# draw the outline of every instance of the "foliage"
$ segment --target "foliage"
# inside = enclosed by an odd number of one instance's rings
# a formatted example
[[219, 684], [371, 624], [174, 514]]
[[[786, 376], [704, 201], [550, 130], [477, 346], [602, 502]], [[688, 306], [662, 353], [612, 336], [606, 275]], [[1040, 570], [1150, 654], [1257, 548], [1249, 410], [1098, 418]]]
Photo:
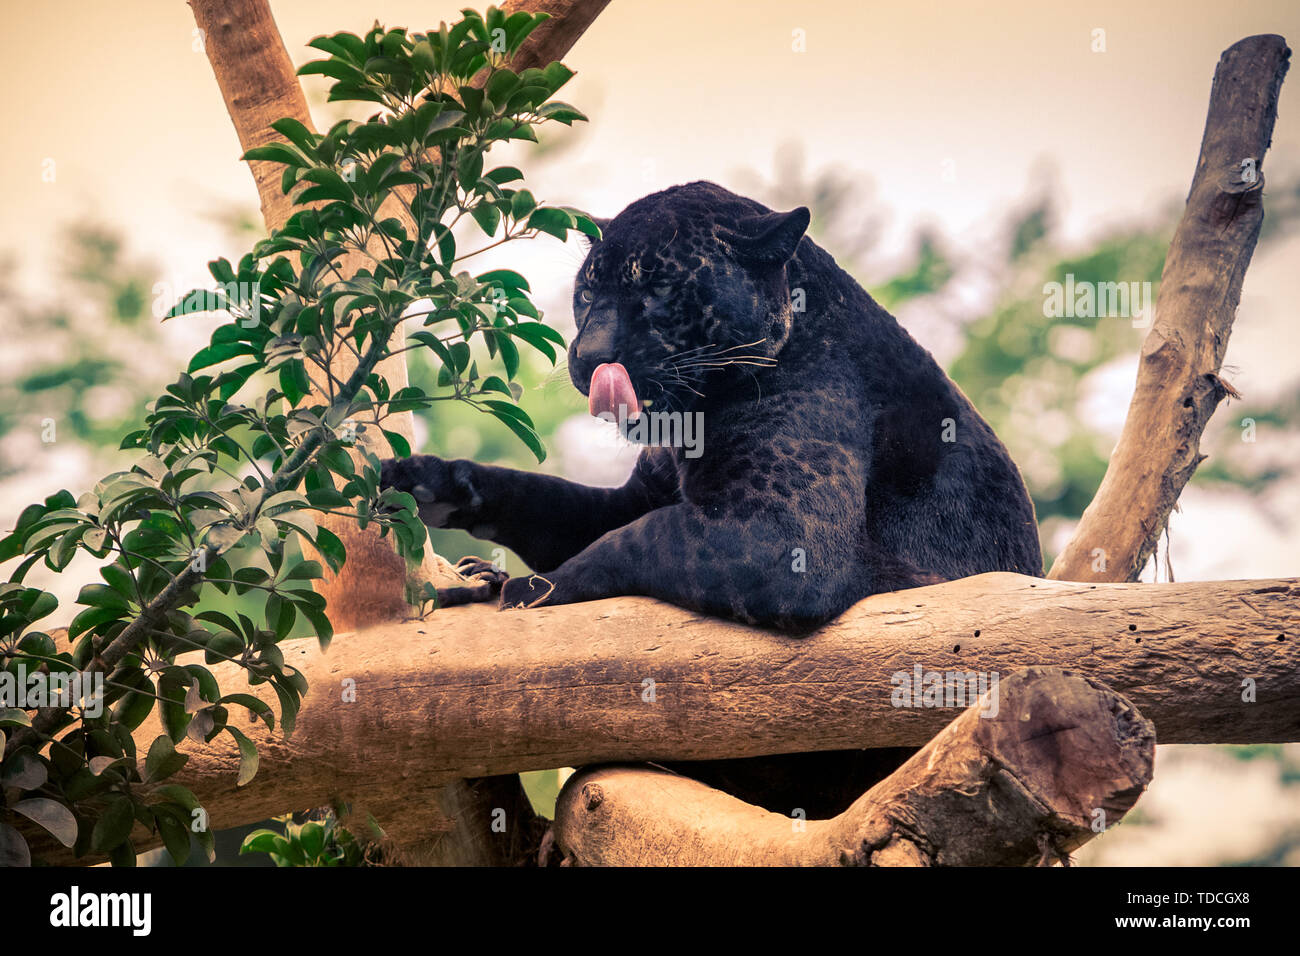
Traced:
[[240, 848], [240, 854], [267, 853], [278, 867], [358, 867], [368, 863], [367, 846], [361, 843], [346, 829], [338, 823], [337, 813], [329, 809], [320, 814], [321, 820], [308, 819], [300, 823], [294, 821], [292, 815], [277, 817], [276, 821], [284, 826], [281, 833], [263, 827], [247, 835]]
[[[193, 830], [211, 854], [205, 816], [192, 793], [164, 781], [188, 760], [174, 745], [229, 734], [241, 752], [240, 786], [257, 771], [257, 749], [231, 718], [237, 709], [289, 734], [306, 684], [278, 647], [302, 619], [325, 645], [332, 634], [323, 599], [310, 585], [325, 573], [320, 561], [300, 559], [295, 543], [304, 537], [335, 572], [346, 559], [341, 541], [312, 518], [314, 513], [345, 515], [389, 533], [407, 560], [419, 560], [426, 535], [410, 495], [378, 488], [379, 460], [369, 446], [380, 432], [399, 456], [411, 450], [385, 423], [391, 416], [445, 401], [464, 402], [502, 421], [540, 460], [545, 454], [530, 418], [515, 404], [521, 344], [555, 361], [563, 337], [542, 322], [523, 276], [505, 269], [474, 276], [459, 265], [487, 246], [460, 252], [455, 227], [472, 223], [496, 245], [521, 237], [599, 232], [590, 218], [575, 210], [539, 204], [513, 167], [485, 168], [485, 156], [495, 143], [536, 139], [534, 127], [584, 119], [572, 106], [550, 99], [572, 74], [559, 63], [517, 74], [504, 65], [546, 16], [490, 10], [424, 36], [376, 26], [362, 38], [345, 32], [311, 42], [328, 56], [298, 71], [332, 78], [331, 99], [379, 104], [381, 110], [365, 122], [342, 120], [322, 136], [287, 118], [272, 125], [286, 140], [249, 150], [244, 159], [278, 162], [297, 209], [286, 224], [235, 264], [219, 258], [209, 267], [217, 287], [185, 295], [169, 316], [221, 308], [230, 316], [121, 445], [142, 455], [130, 469], [109, 475], [79, 498], [64, 490], [23, 511], [13, 534], [0, 542], [0, 561], [23, 558], [0, 592], [0, 652], [11, 689], [39, 671], [102, 681], [103, 696], [45, 708], [0, 709], [1, 783], [0, 863], [26, 863], [29, 849], [13, 824], [17, 814], [40, 824], [77, 853], [107, 853], [115, 864], [133, 863], [132, 828], [156, 832], [179, 862]], [[52, 595], [22, 583], [37, 561], [58, 573], [81, 551], [108, 560], [99, 582], [82, 588], [65, 650], [37, 626], [58, 604]], [[413, 385], [394, 392], [376, 368], [386, 357], [419, 348], [439, 362], [433, 392]], [[251, 694], [223, 691], [208, 667], [222, 661], [244, 668], [250, 684], [269, 684], [279, 702], [278, 712]], [[190, 612], [208, 590], [259, 597], [260, 615]], [[141, 774], [132, 734], [156, 708], [167, 733], [152, 742]], [[421, 319], [405, 340], [390, 344], [404, 318]], [[470, 343], [480, 342], [494, 366], [480, 370]], [[177, 664], [178, 654], [202, 650], [204, 663]], [[260, 373], [275, 376], [264, 392]]]

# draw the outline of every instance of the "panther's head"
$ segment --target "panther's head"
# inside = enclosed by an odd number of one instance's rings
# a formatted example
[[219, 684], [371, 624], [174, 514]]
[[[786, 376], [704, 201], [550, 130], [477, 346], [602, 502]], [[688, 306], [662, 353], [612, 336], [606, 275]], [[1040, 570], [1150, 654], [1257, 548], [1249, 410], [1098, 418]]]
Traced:
[[578, 333], [570, 345], [568, 365], [573, 384], [588, 397], [592, 414], [618, 416], [618, 405], [629, 406], [625, 415], [632, 419], [647, 404], [656, 411], [686, 411], [712, 392], [727, 388], [730, 382], [774, 363], [790, 332], [792, 317], [786, 270], [811, 218], [806, 207], [780, 214], [711, 183], [699, 182], [671, 188], [639, 200], [602, 226], [602, 239], [594, 242], [576, 278], [573, 304]]

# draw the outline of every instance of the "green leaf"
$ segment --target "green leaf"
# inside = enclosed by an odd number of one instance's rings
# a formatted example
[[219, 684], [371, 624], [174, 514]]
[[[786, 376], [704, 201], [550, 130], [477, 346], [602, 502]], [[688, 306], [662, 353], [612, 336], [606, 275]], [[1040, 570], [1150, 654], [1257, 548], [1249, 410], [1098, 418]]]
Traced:
[[575, 227], [571, 214], [562, 209], [551, 207], [546, 207], [534, 210], [528, 219], [527, 226], [563, 240], [567, 239], [569, 229]]
[[303, 174], [302, 179], [316, 184], [324, 192], [317, 197], [331, 198], [347, 202], [352, 202], [354, 195], [353, 190], [337, 171], [322, 167], [315, 167]]
[[293, 168], [302, 168], [310, 165], [309, 159], [285, 143], [271, 143], [266, 145], [252, 148], [244, 153], [242, 157], [243, 161], [268, 161], [281, 163]]
[[17, 726], [23, 726], [30, 727], [32, 723], [30, 715], [26, 711], [16, 708], [0, 707], [0, 725]]
[[318, 529], [317, 537], [314, 543], [316, 548], [321, 554], [332, 571], [336, 573], [342, 568], [346, 558], [346, 552], [342, 541], [332, 532], [323, 527]]
[[[559, 337], [559, 333], [540, 323], [532, 322], [520, 322], [511, 326], [505, 327], [503, 331], [522, 339], [547, 356], [553, 364], [557, 359], [557, 353], [552, 344], [553, 337]], [[563, 346], [562, 337], [559, 345]]]
[[234, 727], [227, 726], [226, 729], [237, 742], [240, 753], [240, 770], [236, 786], [244, 786], [253, 779], [257, 771], [259, 759], [256, 746], [248, 737]]
[[179, 770], [188, 760], [188, 755], [177, 752], [171, 740], [166, 736], [159, 736], [152, 744], [146, 758], [146, 781], [154, 782], [169, 776]]
[[181, 806], [190, 811], [202, 808], [196, 796], [186, 787], [176, 784], [167, 784], [158, 787], [156, 791], [157, 795]]
[[515, 220], [522, 220], [536, 208], [536, 200], [528, 189], [520, 189], [513, 194], [511, 201], [511, 214]]
[[127, 840], [135, 822], [134, 805], [130, 797], [120, 796], [110, 802], [94, 825], [91, 836], [91, 849], [97, 852], [105, 853]]
[[127, 692], [116, 704], [113, 709], [113, 716], [129, 729], [133, 730], [143, 723], [153, 709], [155, 688], [153, 683], [142, 671], [136, 670], [121, 681], [135, 689]]
[[190, 833], [189, 828], [169, 812], [155, 805], [155, 819], [165, 847], [177, 866], [183, 866], [188, 859], [191, 849]]
[[302, 606], [301, 609], [303, 614], [312, 624], [320, 645], [322, 649], [326, 648], [332, 639], [333, 633], [332, 623], [323, 611], [313, 607]]
[[558, 61], [553, 61], [543, 68], [541, 72], [549, 85], [551, 94], [557, 92], [574, 75], [573, 71]]
[[476, 204], [471, 211], [471, 215], [487, 237], [494, 237], [501, 220], [501, 214], [499, 209], [493, 204], [487, 201]]
[[519, 352], [511, 340], [503, 336], [497, 336], [495, 340], [505, 366], [508, 378], [512, 379], [516, 376], [519, 366]]
[[383, 429], [383, 433], [393, 451], [394, 457], [401, 458], [406, 458], [411, 456], [411, 448], [409, 443], [406, 438], [399, 433]]
[[272, 128], [284, 136], [308, 156], [315, 155], [317, 136], [300, 122], [292, 117], [287, 117], [275, 121], [270, 124]]
[[530, 287], [526, 279], [518, 273], [510, 270], [501, 269], [489, 271], [474, 278], [480, 285], [495, 285], [510, 291], [529, 291]]
[[125, 617], [128, 612], [123, 609], [115, 608], [89, 608], [77, 615], [68, 627], [68, 639], [72, 640], [81, 634], [109, 622], [119, 620]]
[[350, 499], [345, 495], [333, 488], [321, 487], [307, 492], [307, 498], [310, 504], [315, 508], [323, 510], [342, 509], [349, 507]]
[[29, 867], [31, 863], [30, 851], [22, 834], [10, 825], [0, 822], [0, 867]]
[[527, 416], [513, 406], [506, 405], [506, 403], [489, 400], [484, 403], [493, 407], [491, 413], [515, 433], [533, 453], [540, 464], [546, 457], [546, 450], [539, 437], [527, 421]]
[[342, 83], [353, 83], [363, 80], [363, 73], [354, 66], [334, 60], [317, 60], [305, 64], [297, 70], [297, 75], [303, 76], [310, 75], [323, 75], [338, 80]]
[[119, 591], [107, 585], [99, 584], [89, 584], [82, 587], [76, 603], [93, 607], [110, 608], [124, 613], [128, 608], [127, 600]]
[[268, 829], [260, 829], [248, 834], [241, 844], [239, 851], [240, 855], [259, 852], [270, 853], [277, 847], [277, 841], [283, 840], [282, 836]]
[[72, 847], [76, 840], [78, 832], [77, 820], [68, 808], [52, 799], [36, 797], [22, 800], [11, 806], [14, 812], [21, 814], [41, 826], [50, 833], [65, 847]]
[[484, 178], [498, 185], [502, 185], [506, 183], [522, 180], [524, 175], [517, 167], [503, 166], [494, 169], [484, 174]]
[[299, 834], [298, 841], [305, 855], [310, 859], [318, 858], [324, 850], [326, 833], [324, 828], [318, 823], [314, 821], [308, 821], [303, 824]]
[[136, 856], [134, 847], [128, 839], [108, 851], [110, 865], [115, 868], [130, 868], [136, 865]]
[[305, 560], [297, 564], [284, 575], [284, 581], [297, 580], [308, 580], [321, 578], [325, 575], [323, 569], [319, 563], [313, 560]]
[[538, 115], [544, 119], [560, 122], [565, 125], [570, 125], [575, 121], [587, 121], [587, 117], [580, 111], [566, 103], [558, 101], [553, 101], [544, 105], [537, 110]]

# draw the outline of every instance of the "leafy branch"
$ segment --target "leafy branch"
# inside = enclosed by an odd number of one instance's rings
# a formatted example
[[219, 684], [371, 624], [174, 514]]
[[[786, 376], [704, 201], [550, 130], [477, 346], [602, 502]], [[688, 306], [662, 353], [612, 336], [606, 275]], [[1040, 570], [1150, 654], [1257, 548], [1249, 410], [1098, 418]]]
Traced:
[[[30, 855], [15, 818], [33, 820], [78, 853], [107, 853], [115, 864], [133, 863], [132, 829], [157, 832], [178, 860], [187, 856], [191, 831], [212, 852], [205, 816], [192, 793], [163, 782], [188, 760], [174, 745], [231, 734], [241, 751], [240, 786], [257, 773], [257, 747], [229, 721], [232, 706], [275, 728], [277, 713], [254, 694], [224, 693], [208, 666], [231, 662], [276, 693], [281, 730], [290, 734], [306, 684], [277, 646], [303, 618], [325, 646], [333, 635], [324, 598], [310, 586], [326, 569], [287, 544], [305, 538], [335, 573], [347, 558], [342, 542], [312, 515], [343, 514], [392, 534], [398, 553], [416, 563], [427, 537], [410, 495], [379, 487], [380, 462], [369, 446], [381, 433], [398, 456], [411, 453], [403, 437], [382, 427], [386, 417], [447, 400], [465, 401], [502, 421], [541, 459], [545, 453], [530, 418], [517, 403], [520, 342], [555, 361], [564, 339], [542, 321], [524, 277], [507, 269], [472, 275], [457, 264], [516, 238], [600, 233], [589, 217], [574, 209], [538, 204], [515, 167], [484, 168], [491, 146], [513, 140], [536, 141], [535, 126], [586, 119], [552, 96], [573, 74], [559, 63], [515, 73], [505, 65], [546, 16], [488, 10], [426, 35], [375, 26], [362, 37], [345, 32], [311, 41], [325, 56], [298, 71], [332, 78], [330, 99], [377, 103], [380, 111], [363, 123], [345, 119], [321, 135], [288, 118], [272, 124], [285, 140], [249, 150], [244, 158], [283, 164], [282, 186], [297, 208], [286, 224], [234, 265], [220, 258], [209, 265], [217, 287], [184, 295], [167, 317], [219, 310], [230, 316], [121, 445], [143, 453], [132, 469], [107, 476], [79, 498], [64, 490], [24, 510], [0, 549], [0, 562], [23, 558], [0, 590], [0, 863], [26, 863]], [[104, 561], [100, 582], [83, 587], [64, 647], [34, 626], [58, 607], [53, 595], [22, 583], [37, 561], [59, 573], [82, 551]], [[394, 391], [376, 370], [385, 357], [426, 348], [439, 360], [438, 395], [411, 386]], [[261, 619], [202, 608], [209, 589], [257, 599]], [[140, 772], [133, 733], [156, 708], [166, 733], [153, 741]], [[455, 228], [468, 219], [489, 242], [461, 252]], [[58, 689], [72, 683], [93, 691], [74, 700]], [[205, 663], [177, 663], [178, 655], [199, 650]], [[403, 339], [397, 333], [407, 321], [420, 326]]]

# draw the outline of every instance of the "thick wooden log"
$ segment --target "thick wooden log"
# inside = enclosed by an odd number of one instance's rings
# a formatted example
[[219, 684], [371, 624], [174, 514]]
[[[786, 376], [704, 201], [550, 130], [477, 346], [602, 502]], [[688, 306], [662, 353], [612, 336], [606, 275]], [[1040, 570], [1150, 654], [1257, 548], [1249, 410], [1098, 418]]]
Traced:
[[[1105, 683], [1134, 702], [1168, 743], [1255, 743], [1300, 740], [1300, 582], [1295, 579], [1150, 585], [1053, 582], [1014, 574], [986, 574], [943, 584], [869, 597], [808, 638], [794, 639], [710, 618], [648, 599], [626, 598], [509, 613], [478, 605], [440, 610], [427, 622], [398, 623], [337, 636], [325, 655], [312, 640], [285, 643], [286, 661], [302, 670], [311, 684], [293, 737], [267, 733], [259, 723], [245, 729], [261, 750], [261, 769], [250, 785], [235, 787], [239, 755], [219, 737], [219, 745], [181, 745], [191, 758], [176, 779], [196, 792], [219, 829], [342, 798], [366, 807], [391, 833], [437, 802], [436, 788], [447, 780], [603, 762], [712, 759], [831, 749], [924, 745], [953, 718], [952, 707], [894, 707], [894, 691], [918, 671], [1007, 675], [1025, 666], [1062, 666]], [[137, 741], [149, 742], [162, 729], [152, 720], [137, 730]], [[222, 686], [237, 687], [240, 676], [216, 666]], [[355, 681], [356, 702], [342, 702], [343, 681]]]
[[1135, 581], [1152, 553], [1179, 495], [1204, 456], [1198, 451], [1201, 434], [1220, 401], [1235, 391], [1219, 376], [1245, 278], [1263, 219], [1263, 159], [1272, 137], [1280, 91], [1291, 53], [1282, 36], [1264, 35], [1245, 38], [1224, 52], [1215, 73], [1203, 139], [1185, 211], [1165, 260], [1153, 325], [1142, 347], [1136, 387], [1123, 429], [1097, 494], [1084, 513], [1076, 532], [1051, 569], [1051, 578], [1078, 581]]
[[954, 720], [911, 759], [833, 820], [805, 821], [760, 809], [687, 778], [650, 768], [588, 768], [569, 779], [556, 804], [555, 845], [568, 865], [740, 866], [803, 865], [902, 866], [986, 866], [1054, 862], [1116, 822], [1131, 808], [1152, 778], [1155, 731], [1126, 698], [1094, 680], [1056, 668], [1031, 668], [1012, 674]]

